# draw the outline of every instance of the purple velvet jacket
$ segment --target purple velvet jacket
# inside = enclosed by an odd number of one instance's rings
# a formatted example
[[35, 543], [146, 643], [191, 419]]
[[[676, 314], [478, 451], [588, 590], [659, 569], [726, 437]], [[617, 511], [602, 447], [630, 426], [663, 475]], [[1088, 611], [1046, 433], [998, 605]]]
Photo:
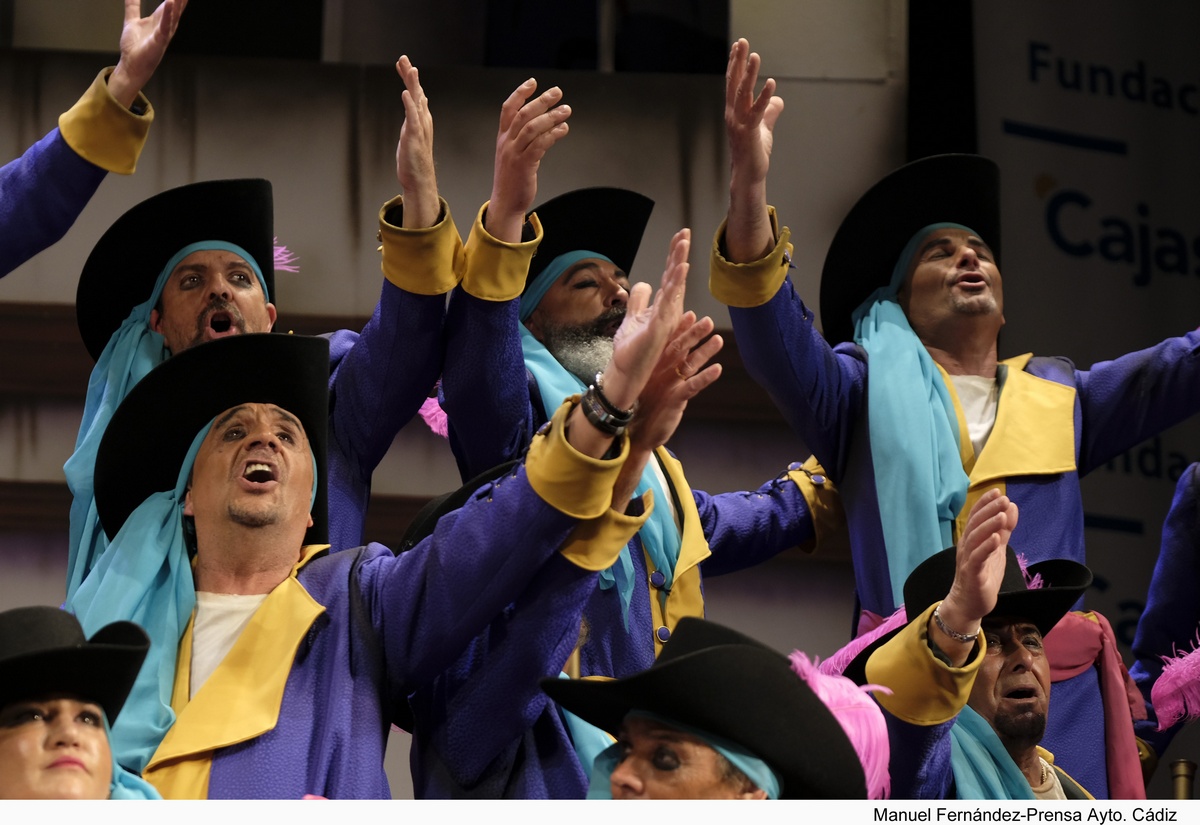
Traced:
[[[416, 723], [411, 761], [415, 793], [418, 798], [584, 798], [590, 769], [581, 766], [559, 710], [538, 687], [539, 679], [557, 677], [576, 643], [580, 641], [580, 675], [623, 678], [648, 668], [656, 658], [651, 599], [659, 597], [652, 586], [634, 587], [627, 630], [616, 589], [601, 590], [594, 578], [564, 585], [547, 582], [532, 586], [519, 601], [509, 606], [432, 685], [411, 697]], [[448, 348], [442, 386], [455, 454], [464, 479], [520, 454], [544, 414], [536, 383], [527, 377], [518, 334], [517, 301], [489, 303], [459, 291], [455, 290], [447, 314]], [[814, 528], [807, 501], [799, 487], [784, 474], [754, 491], [712, 495], [696, 490], [672, 490], [675, 497], [691, 495], [699, 512], [701, 529], [712, 553], [699, 567], [704, 574], [726, 573], [754, 565], [812, 538]], [[634, 582], [651, 581], [638, 537], [630, 543]]]

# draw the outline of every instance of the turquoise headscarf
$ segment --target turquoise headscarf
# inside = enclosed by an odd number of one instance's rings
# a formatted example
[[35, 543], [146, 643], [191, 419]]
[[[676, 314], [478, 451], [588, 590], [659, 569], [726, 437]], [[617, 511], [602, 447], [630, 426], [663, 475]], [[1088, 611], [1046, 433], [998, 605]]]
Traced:
[[184, 247], [171, 258], [160, 272], [148, 300], [136, 306], [110, 339], [93, 369], [89, 381], [84, 412], [74, 451], [64, 466], [64, 474], [73, 497], [70, 513], [69, 551], [66, 593], [69, 598], [75, 593], [108, 544], [95, 507], [93, 474], [98, 447], [115, 410], [128, 393], [149, 371], [169, 357], [163, 337], [149, 328], [151, 311], [157, 306], [168, 278], [179, 262], [194, 252], [204, 250], [225, 250], [239, 255], [250, 265], [267, 296], [267, 286], [259, 263], [241, 246], [221, 241], [201, 241]]
[[957, 798], [981, 800], [1035, 799], [1028, 781], [1004, 747], [991, 725], [969, 706], [964, 706], [951, 729], [952, 753], [951, 759]]
[[557, 255], [526, 287], [519, 302], [519, 319], [524, 324], [555, 281], [571, 266], [584, 259], [598, 259], [612, 264], [611, 259], [604, 255], [588, 250], [576, 250]]
[[903, 603], [903, 585], [909, 573], [925, 558], [953, 545], [953, 525], [966, 500], [968, 478], [962, 467], [957, 418], [949, 391], [933, 359], [914, 332], [895, 298], [921, 241], [932, 231], [946, 227], [974, 231], [954, 223], [937, 223], [921, 229], [910, 240], [896, 262], [890, 283], [872, 293], [854, 312], [855, 340], [868, 353], [868, 419], [875, 484], [892, 588], [893, 607]]
[[[109, 799], [124, 800], [158, 800], [162, 798], [158, 791], [151, 785], [139, 776], [123, 768], [117, 761], [114, 750], [112, 757], [112, 780], [110, 784]], [[104, 719], [105, 731], [111, 745], [112, 735], [106, 713]]]
[[[778, 776], [767, 763], [732, 741], [655, 714], [634, 709], [628, 715], [646, 718], [694, 736], [712, 748], [745, 774], [756, 787], [766, 792], [768, 799], [780, 799], [781, 783]], [[611, 788], [611, 775], [621, 759], [622, 744], [615, 743], [597, 756], [592, 767], [587, 799], [612, 799]]]

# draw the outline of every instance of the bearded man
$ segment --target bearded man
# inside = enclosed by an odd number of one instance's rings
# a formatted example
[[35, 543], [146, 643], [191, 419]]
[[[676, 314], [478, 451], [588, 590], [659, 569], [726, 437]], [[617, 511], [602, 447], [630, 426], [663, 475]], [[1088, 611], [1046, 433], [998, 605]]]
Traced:
[[[690, 489], [679, 462], [664, 448], [690, 398], [719, 377], [720, 365], [705, 366], [723, 345], [710, 320], [685, 312], [637, 403], [628, 430], [631, 454], [617, 487], [638, 496], [651, 491], [655, 509], [618, 558], [579, 601], [562, 594], [562, 610], [540, 614], [517, 605], [498, 618], [432, 688], [411, 697], [417, 719], [412, 760], [415, 793], [420, 797], [584, 798], [593, 757], [611, 743], [607, 735], [561, 709], [537, 688], [537, 679], [558, 676], [623, 678], [649, 668], [683, 616], [704, 617], [700, 572], [724, 573], [750, 566], [814, 538], [814, 516], [834, 508], [833, 493], [820, 474], [796, 464], [756, 491], [713, 495]], [[449, 343], [441, 386], [452, 444], [464, 480], [514, 458], [564, 399], [593, 387], [604, 393], [598, 374], [608, 360], [631, 292], [629, 274], [653, 205], [647, 197], [623, 189], [595, 188], [570, 191], [527, 213], [529, 203], [491, 201], [467, 240], [467, 269], [446, 313], [449, 340], [465, 348], [457, 357]], [[550, 651], [537, 640], [562, 622], [574, 622], [578, 643]], [[481, 701], [490, 672], [529, 689]], [[685, 262], [691, 234], [682, 229], [671, 241], [667, 272]]]

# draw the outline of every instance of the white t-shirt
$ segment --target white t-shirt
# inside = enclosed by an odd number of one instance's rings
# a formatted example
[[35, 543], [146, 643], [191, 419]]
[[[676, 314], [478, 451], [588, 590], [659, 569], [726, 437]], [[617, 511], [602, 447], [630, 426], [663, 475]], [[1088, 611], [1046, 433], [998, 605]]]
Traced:
[[998, 385], [996, 379], [970, 375], [952, 375], [951, 378], [961, 404], [976, 457], [980, 454], [995, 424], [998, 404]]
[[197, 601], [193, 630], [190, 688], [190, 698], [194, 696], [228, 653], [252, 616], [265, 599], [268, 594], [243, 595], [203, 592], [198, 591], [196, 595]]

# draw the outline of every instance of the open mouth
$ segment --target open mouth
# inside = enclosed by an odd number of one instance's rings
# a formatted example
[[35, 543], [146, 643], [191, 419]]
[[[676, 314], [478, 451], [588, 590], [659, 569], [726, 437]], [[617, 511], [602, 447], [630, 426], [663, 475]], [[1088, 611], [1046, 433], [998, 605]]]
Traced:
[[1034, 690], [1030, 688], [1018, 688], [1020, 689], [1015, 689], [1005, 694], [1005, 698], [1019, 701], [1024, 700], [1030, 700], [1036, 698], [1036, 694]]
[[981, 274], [971, 273], [959, 277], [956, 282], [956, 285], [975, 287], [986, 286], [986, 281]]
[[209, 319], [209, 328], [214, 332], [218, 334], [223, 334], [229, 331], [233, 325], [233, 319], [229, 312], [223, 311], [219, 311], [212, 314]]
[[276, 476], [275, 469], [268, 464], [256, 462], [252, 462], [245, 466], [242, 478], [255, 484], [264, 484], [276, 480]]

